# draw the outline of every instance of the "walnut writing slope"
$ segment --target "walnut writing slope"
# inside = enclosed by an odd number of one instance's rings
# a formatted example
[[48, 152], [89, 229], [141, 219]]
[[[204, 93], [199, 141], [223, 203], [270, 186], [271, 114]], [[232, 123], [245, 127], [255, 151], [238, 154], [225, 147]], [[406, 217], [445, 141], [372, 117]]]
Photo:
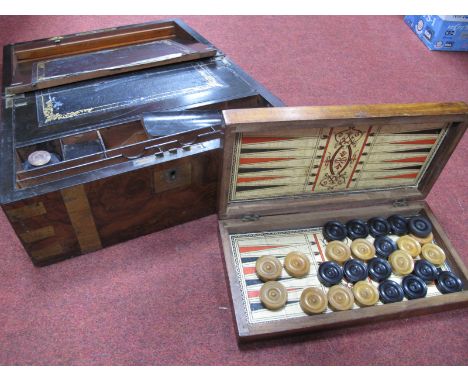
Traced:
[[[225, 56], [222, 52], [180, 20], [169, 20], [76, 34], [4, 46], [1, 140], [0, 145], [0, 201], [9, 220], [35, 265], [44, 265], [92, 251], [126, 240], [208, 215], [216, 211], [220, 138], [222, 134], [220, 109], [277, 106], [282, 103]], [[179, 111], [170, 127], [152, 112]], [[29, 159], [34, 152], [36, 160], [31, 163]]]
[[[309, 286], [324, 288], [317, 279], [317, 266], [324, 261], [325, 240], [322, 234], [322, 226], [329, 220], [347, 221], [354, 218], [366, 219], [377, 216], [387, 216], [397, 213], [408, 217], [421, 214], [433, 223], [434, 240], [446, 253], [447, 261], [441, 268], [450, 269], [468, 286], [468, 272], [424, 199], [432, 187], [466, 129], [468, 106], [463, 103], [428, 103], [424, 104], [402, 104], [231, 110], [223, 112], [225, 127], [224, 151], [219, 196], [220, 239], [239, 341], [352, 325], [449, 309], [468, 305], [468, 290], [442, 295], [434, 285], [429, 285], [426, 298], [375, 306], [335, 312], [328, 309], [325, 313], [309, 316], [299, 307], [300, 291]], [[281, 259], [293, 249], [304, 253], [310, 258], [311, 268], [309, 276], [299, 279], [291, 278], [284, 271], [280, 281], [288, 290], [288, 304], [277, 312], [266, 309], [259, 300], [259, 290], [262, 284], [255, 273], [255, 263], [259, 256], [269, 254]]]

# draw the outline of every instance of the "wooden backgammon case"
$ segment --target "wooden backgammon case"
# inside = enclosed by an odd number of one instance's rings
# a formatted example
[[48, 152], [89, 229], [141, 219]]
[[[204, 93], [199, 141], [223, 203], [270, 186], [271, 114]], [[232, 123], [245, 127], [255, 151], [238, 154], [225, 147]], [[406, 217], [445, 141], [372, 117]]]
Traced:
[[[466, 129], [468, 109], [465, 103], [417, 104], [279, 108], [251, 110], [230, 110], [223, 112], [225, 132], [219, 207], [220, 238], [238, 339], [244, 341], [287, 334], [353, 325], [444, 310], [468, 305], [468, 271], [424, 200]], [[445, 251], [446, 259], [437, 272], [451, 270], [463, 283], [462, 291], [442, 295], [433, 283], [427, 284], [427, 297], [365, 307], [354, 306], [349, 311], [327, 311], [309, 316], [300, 308], [299, 299], [305, 287], [316, 287], [328, 292], [317, 277], [317, 268], [324, 262], [327, 243], [322, 234], [323, 225], [330, 220], [344, 222], [357, 218], [366, 220], [378, 216], [386, 217], [397, 213], [406, 217], [424, 216], [432, 222], [433, 241]], [[287, 290], [287, 304], [279, 310], [267, 310], [258, 297], [263, 283], [256, 274], [256, 260], [263, 255], [271, 255], [283, 262], [285, 255], [292, 251], [303, 252], [310, 260], [310, 270], [306, 277], [294, 278], [283, 270], [279, 281]], [[391, 279], [400, 282], [402, 278], [392, 273]]]
[[[66, 258], [89, 252], [148, 233], [205, 216], [216, 211], [218, 168], [222, 130], [218, 111], [222, 109], [266, 107], [282, 105], [280, 101], [251, 78], [208, 41], [179, 20], [166, 20], [15, 44], [4, 47], [0, 170], [1, 174], [0, 195], [2, 207], [27, 252], [35, 265], [45, 265]], [[160, 122], [161, 115], [151, 113], [169, 111], [191, 110], [175, 117], [170, 125]], [[200, 117], [196, 109], [212, 110]]]

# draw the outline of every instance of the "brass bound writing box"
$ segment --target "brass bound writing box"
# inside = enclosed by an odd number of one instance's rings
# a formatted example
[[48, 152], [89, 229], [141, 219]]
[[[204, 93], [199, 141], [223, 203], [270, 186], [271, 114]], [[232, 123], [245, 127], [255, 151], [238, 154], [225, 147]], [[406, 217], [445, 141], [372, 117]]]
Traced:
[[[208, 41], [178, 19], [134, 25], [9, 45], [4, 48], [2, 101], [0, 198], [3, 209], [34, 264], [44, 265], [66, 258], [93, 251], [132, 238], [214, 213], [216, 205], [221, 128], [218, 110], [231, 108], [280, 106], [281, 102], [251, 78]], [[164, 124], [153, 112], [170, 111], [192, 110], [171, 119], [176, 123]], [[200, 117], [196, 109], [212, 110]]]
[[[238, 340], [245, 341], [288, 334], [354, 325], [460, 307], [468, 305], [468, 271], [425, 201], [426, 197], [466, 129], [468, 108], [464, 103], [430, 103], [426, 104], [405, 104], [276, 108], [272, 109], [228, 110], [223, 112], [225, 132], [219, 206], [219, 221], [220, 239]], [[329, 289], [319, 280], [318, 269], [327, 259], [326, 250], [328, 243], [323, 234], [323, 226], [330, 221], [346, 222], [352, 219], [386, 218], [397, 213], [406, 218], [424, 216], [431, 222], [434, 242], [445, 252], [446, 260], [440, 266], [441, 271], [452, 271], [463, 283], [462, 291], [443, 295], [433, 283], [428, 283], [426, 297], [364, 307], [353, 304], [350, 310], [334, 311], [328, 307], [324, 313], [309, 315], [301, 308], [301, 295], [306, 287], [318, 288], [326, 294]], [[284, 269], [276, 276], [287, 296], [287, 302], [278, 310], [268, 309], [260, 298], [265, 281], [260, 279], [256, 268], [258, 259], [265, 255], [275, 258], [285, 268], [285, 256], [293, 252], [304, 254], [311, 264], [304, 277], [293, 277]], [[403, 278], [392, 272], [390, 279], [400, 284]], [[276, 288], [268, 298], [282, 296], [281, 288]], [[352, 286], [343, 279], [340, 284], [350, 290]]]

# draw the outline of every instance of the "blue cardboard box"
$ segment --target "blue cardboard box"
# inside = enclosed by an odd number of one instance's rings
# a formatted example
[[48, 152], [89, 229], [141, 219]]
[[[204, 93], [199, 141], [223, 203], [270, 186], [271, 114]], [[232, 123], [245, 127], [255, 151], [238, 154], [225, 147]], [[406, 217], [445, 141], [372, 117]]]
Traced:
[[451, 51], [468, 51], [468, 16], [449, 16], [427, 15], [413, 15], [411, 16], [405, 16], [404, 20], [416, 34], [419, 38], [430, 50]]

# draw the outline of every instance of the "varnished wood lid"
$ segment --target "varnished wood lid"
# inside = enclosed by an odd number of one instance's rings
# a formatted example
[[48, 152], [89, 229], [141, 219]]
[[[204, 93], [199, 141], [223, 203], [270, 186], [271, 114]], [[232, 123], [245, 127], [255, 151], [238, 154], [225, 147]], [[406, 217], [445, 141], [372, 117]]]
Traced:
[[427, 195], [464, 132], [468, 115], [468, 106], [462, 102], [448, 103], [433, 103], [271, 108], [224, 110], [225, 136], [219, 210], [220, 218], [241, 218], [251, 214], [260, 216], [302, 212], [320, 209], [338, 208], [354, 203], [391, 203], [397, 199], [422, 200]]

